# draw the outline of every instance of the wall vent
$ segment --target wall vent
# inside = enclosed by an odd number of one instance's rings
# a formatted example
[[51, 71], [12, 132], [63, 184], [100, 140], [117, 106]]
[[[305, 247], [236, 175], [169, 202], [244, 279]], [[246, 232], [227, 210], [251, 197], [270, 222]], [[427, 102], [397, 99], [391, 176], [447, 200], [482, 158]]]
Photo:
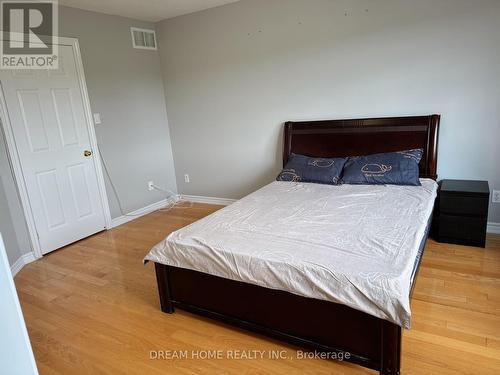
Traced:
[[131, 31], [133, 48], [153, 50], [157, 50], [156, 35], [154, 30], [137, 28], [135, 27], [131, 27]]

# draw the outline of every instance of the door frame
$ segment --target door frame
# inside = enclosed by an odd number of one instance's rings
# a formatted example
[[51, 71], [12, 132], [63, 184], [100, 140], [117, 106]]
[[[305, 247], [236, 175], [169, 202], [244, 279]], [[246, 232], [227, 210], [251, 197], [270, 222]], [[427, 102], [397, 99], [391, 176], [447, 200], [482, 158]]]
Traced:
[[[98, 188], [104, 216], [105, 220], [106, 229], [112, 228], [111, 216], [101, 161], [93, 120], [84, 71], [78, 39], [65, 37], [55, 37], [55, 44], [70, 46], [72, 47], [75, 60], [77, 75], [83, 102], [85, 119], [91, 147], [94, 155], [93, 162], [97, 178]], [[0, 120], [5, 136], [8, 156], [14, 178], [16, 183], [25, 217], [28, 230], [32, 246], [32, 251], [36, 259], [40, 259], [43, 255], [27, 190], [21, 166], [20, 159], [7, 109], [3, 88], [0, 81]], [[21, 38], [22, 34], [13, 36]]]

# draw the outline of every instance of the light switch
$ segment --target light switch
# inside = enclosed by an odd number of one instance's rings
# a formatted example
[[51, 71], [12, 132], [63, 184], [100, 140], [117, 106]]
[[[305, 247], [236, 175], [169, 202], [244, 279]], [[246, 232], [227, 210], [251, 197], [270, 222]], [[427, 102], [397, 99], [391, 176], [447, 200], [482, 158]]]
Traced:
[[102, 123], [100, 113], [94, 113], [93, 115], [94, 119], [94, 123], [97, 125]]

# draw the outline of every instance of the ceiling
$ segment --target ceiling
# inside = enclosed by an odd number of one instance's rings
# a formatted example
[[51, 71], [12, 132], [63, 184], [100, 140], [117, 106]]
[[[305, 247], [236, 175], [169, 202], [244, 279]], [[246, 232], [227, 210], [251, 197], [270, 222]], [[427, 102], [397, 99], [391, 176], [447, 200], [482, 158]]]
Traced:
[[169, 18], [231, 3], [235, 2], [240, 0], [59, 0], [59, 4], [72, 7], [108, 14], [122, 16], [147, 21], [157, 22]]

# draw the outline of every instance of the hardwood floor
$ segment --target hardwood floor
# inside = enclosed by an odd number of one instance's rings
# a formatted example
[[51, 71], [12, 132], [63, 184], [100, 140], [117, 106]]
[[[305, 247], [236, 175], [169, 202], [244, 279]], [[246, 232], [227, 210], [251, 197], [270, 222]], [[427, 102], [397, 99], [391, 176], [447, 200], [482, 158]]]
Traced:
[[[167, 212], [156, 212], [114, 229], [94, 236], [47, 255], [41, 260], [26, 266], [15, 279], [40, 374], [320, 374], [372, 374], [376, 372], [345, 363], [316, 359], [296, 360], [297, 348], [177, 310], [172, 316], [160, 312], [153, 264], [143, 265], [141, 260], [151, 246], [163, 239], [168, 233], [216, 210], [218, 206], [196, 204], [191, 208], [176, 208]], [[428, 242], [412, 303], [413, 314], [412, 329], [403, 333], [402, 374], [500, 374], [500, 236], [489, 236], [486, 249]], [[152, 354], [174, 355], [169, 350], [188, 351], [188, 357], [222, 353], [222, 359], [149, 359]], [[264, 359], [255, 351], [255, 359], [227, 359], [229, 355], [247, 355], [256, 350], [265, 350]], [[296, 359], [273, 359], [266, 354], [271, 350]]]

